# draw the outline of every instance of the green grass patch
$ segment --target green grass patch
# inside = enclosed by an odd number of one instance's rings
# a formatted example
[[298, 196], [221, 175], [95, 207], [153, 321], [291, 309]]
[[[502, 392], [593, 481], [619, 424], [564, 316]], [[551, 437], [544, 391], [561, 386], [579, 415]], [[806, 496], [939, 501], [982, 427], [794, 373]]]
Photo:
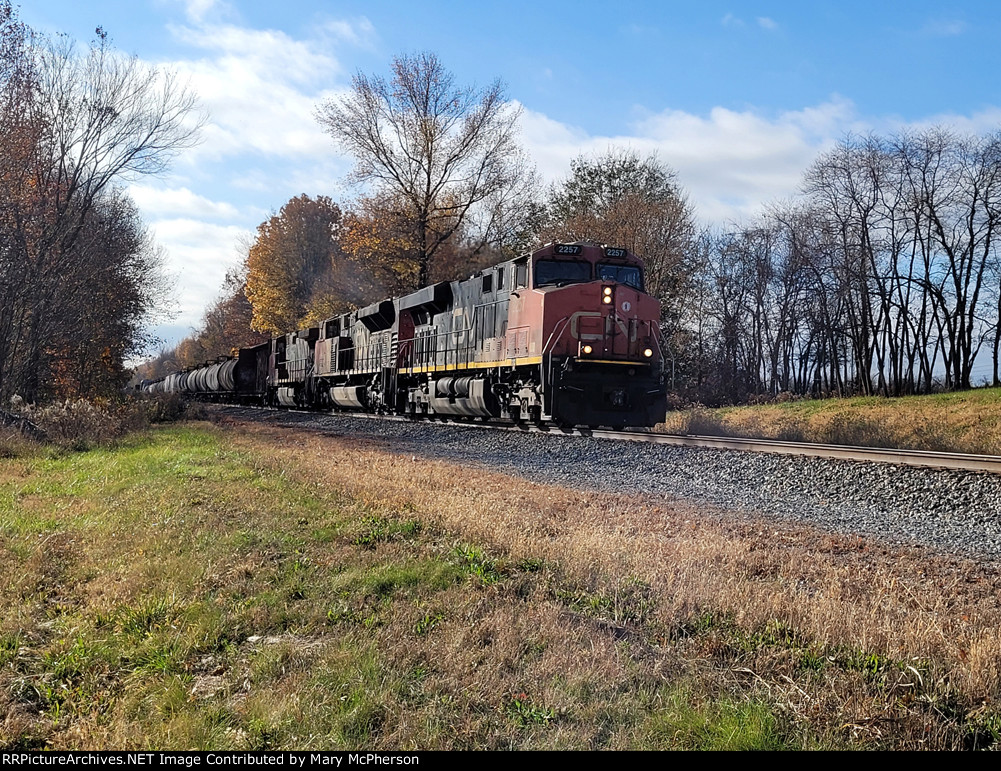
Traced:
[[649, 748], [709, 751], [737, 751], [793, 749], [777, 728], [778, 722], [769, 703], [751, 698], [743, 701], [725, 697], [708, 702], [695, 698], [686, 689], [669, 693], [664, 697], [665, 705], [654, 712], [643, 725], [642, 733]]
[[459, 567], [484, 585], [494, 584], [502, 580], [506, 572], [506, 567], [502, 561], [490, 557], [479, 547], [464, 543], [456, 546], [452, 552]]

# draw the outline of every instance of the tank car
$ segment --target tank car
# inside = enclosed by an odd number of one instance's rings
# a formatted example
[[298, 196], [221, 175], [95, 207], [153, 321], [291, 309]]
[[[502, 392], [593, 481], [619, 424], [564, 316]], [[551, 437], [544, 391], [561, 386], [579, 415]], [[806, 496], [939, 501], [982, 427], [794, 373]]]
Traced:
[[229, 357], [183, 372], [174, 372], [157, 381], [143, 381], [140, 385], [140, 390], [150, 393], [180, 393], [210, 400], [230, 400], [242, 403], [264, 403], [268, 391], [269, 371], [272, 343], [268, 342], [248, 348], [240, 349], [237, 356]]

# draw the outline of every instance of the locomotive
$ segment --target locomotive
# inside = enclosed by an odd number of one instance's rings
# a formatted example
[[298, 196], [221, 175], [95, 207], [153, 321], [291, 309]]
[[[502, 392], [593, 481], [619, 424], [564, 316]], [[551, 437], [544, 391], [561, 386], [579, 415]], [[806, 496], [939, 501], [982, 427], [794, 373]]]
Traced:
[[206, 394], [287, 407], [346, 410], [446, 418], [509, 418], [519, 422], [548, 422], [561, 426], [651, 426], [665, 419], [666, 407], [663, 362], [658, 341], [659, 302], [644, 291], [643, 263], [626, 249], [577, 243], [548, 245], [532, 253], [477, 272], [466, 280], [443, 282], [325, 320], [317, 326], [278, 336], [267, 343], [240, 350], [236, 357], [148, 384], [146, 390]]

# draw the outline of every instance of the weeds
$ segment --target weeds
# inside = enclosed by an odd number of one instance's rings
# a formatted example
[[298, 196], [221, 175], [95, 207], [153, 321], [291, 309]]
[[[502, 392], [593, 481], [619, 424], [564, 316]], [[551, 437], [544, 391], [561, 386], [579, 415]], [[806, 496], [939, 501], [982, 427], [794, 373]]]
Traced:
[[124, 634], [136, 639], [143, 639], [164, 625], [172, 615], [174, 606], [175, 600], [164, 597], [143, 597], [134, 607], [124, 606], [119, 609], [116, 615], [119, 628]]
[[483, 585], [492, 585], [503, 579], [503, 568], [497, 561], [488, 557], [477, 547], [467, 544], [461, 544], [456, 546], [453, 552], [459, 563], [469, 574], [477, 577]]
[[46, 405], [32, 405], [15, 398], [10, 411], [0, 410], [0, 458], [29, 457], [38, 453], [41, 448], [49, 447], [64, 451], [84, 451], [95, 447], [108, 446], [133, 434], [147, 429], [152, 425], [188, 419], [199, 419], [205, 416], [204, 406], [189, 402], [178, 394], [147, 394], [121, 398], [116, 400], [67, 400]]
[[673, 434], [747, 437], [860, 446], [989, 454], [1001, 454], [1001, 389], [992, 388], [933, 395], [890, 398], [872, 397], [814, 400], [778, 400], [753, 406], [712, 409], [693, 407], [672, 412], [658, 429]]
[[649, 718], [643, 729], [647, 740], [653, 747], [705, 751], [728, 751], [773, 750], [788, 748], [788, 743], [777, 728], [778, 723], [770, 706], [761, 700], [751, 699], [744, 701], [722, 698], [708, 704], [699, 704], [686, 690], [667, 695], [667, 704]]
[[396, 539], [413, 539], [421, 532], [422, 526], [420, 521], [416, 520], [397, 521], [373, 516], [366, 516], [359, 521], [362, 531], [352, 539], [352, 544], [374, 548], [377, 544]]
[[532, 725], [546, 725], [556, 717], [555, 713], [552, 709], [534, 706], [529, 702], [527, 694], [520, 693], [513, 696], [504, 706], [504, 711], [508, 718], [519, 726], [524, 727]]
[[0, 667], [7, 665], [15, 660], [21, 647], [21, 638], [19, 634], [14, 633], [12, 634], [4, 634], [0, 635]]
[[427, 634], [433, 629], [445, 618], [443, 614], [434, 614], [426, 613], [417, 623], [414, 628], [415, 635], [422, 636]]

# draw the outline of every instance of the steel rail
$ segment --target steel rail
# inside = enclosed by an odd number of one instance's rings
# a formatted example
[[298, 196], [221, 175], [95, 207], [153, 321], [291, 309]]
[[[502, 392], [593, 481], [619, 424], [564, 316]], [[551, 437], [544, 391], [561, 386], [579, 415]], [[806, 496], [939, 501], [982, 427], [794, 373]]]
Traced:
[[690, 447], [698, 447], [724, 450], [756, 452], [903, 465], [1001, 474], [1001, 457], [997, 456], [918, 450], [904, 450], [885, 448], [838, 445], [747, 438], [692, 435], [684, 436], [644, 432], [626, 432], [596, 431], [591, 434], [602, 438]]

